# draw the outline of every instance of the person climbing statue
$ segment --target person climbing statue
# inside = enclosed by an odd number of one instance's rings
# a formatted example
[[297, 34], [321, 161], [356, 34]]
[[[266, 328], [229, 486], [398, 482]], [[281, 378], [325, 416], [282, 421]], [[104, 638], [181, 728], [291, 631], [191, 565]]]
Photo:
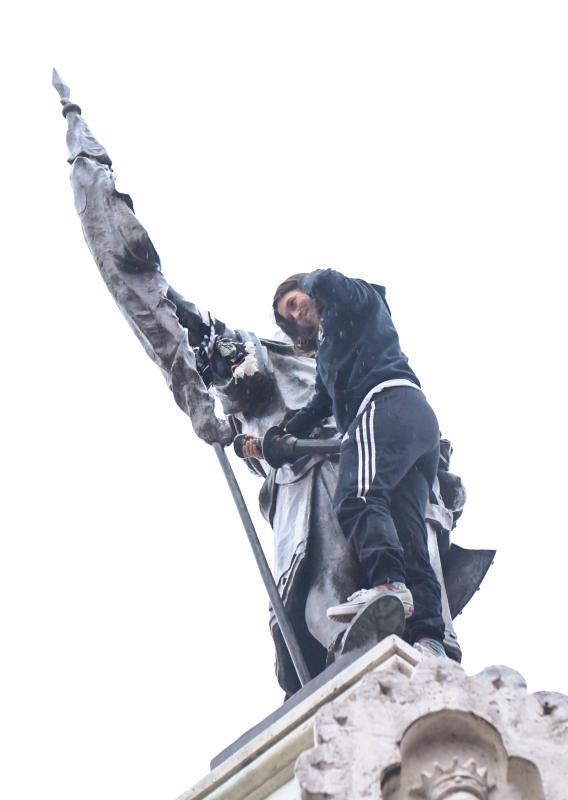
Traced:
[[357, 619], [351, 646], [368, 634], [368, 628], [386, 626], [382, 633], [401, 632], [396, 628], [402, 607], [406, 621], [406, 637], [420, 652], [445, 657], [440, 586], [429, 560], [425, 515], [429, 494], [437, 473], [440, 435], [438, 422], [402, 349], [382, 288], [329, 269], [320, 269], [295, 275], [278, 285], [272, 302], [276, 322], [303, 352], [317, 351], [315, 395], [286, 425], [287, 432], [296, 437], [307, 437], [320, 420], [333, 414], [339, 431], [343, 434], [334, 507], [343, 533], [352, 546], [366, 578], [366, 585], [326, 612], [329, 618], [338, 621]]

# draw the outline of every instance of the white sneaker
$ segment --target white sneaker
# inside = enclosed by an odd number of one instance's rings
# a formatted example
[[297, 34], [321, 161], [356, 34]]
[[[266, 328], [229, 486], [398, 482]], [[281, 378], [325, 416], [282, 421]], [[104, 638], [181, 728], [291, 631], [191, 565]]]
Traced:
[[369, 589], [362, 589], [357, 591], [348, 597], [345, 603], [335, 606], [329, 607], [326, 612], [328, 618], [334, 621], [341, 622], [347, 621], [351, 619], [368, 603], [377, 597], [386, 593], [393, 594], [401, 600], [404, 608], [405, 618], [410, 617], [414, 612], [413, 599], [411, 593], [404, 583], [400, 582], [380, 585]]

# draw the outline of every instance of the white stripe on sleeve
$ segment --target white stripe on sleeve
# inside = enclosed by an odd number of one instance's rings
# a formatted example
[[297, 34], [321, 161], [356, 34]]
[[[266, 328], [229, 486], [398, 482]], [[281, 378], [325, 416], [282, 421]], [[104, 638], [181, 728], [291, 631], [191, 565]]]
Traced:
[[361, 443], [361, 437], [360, 426], [358, 425], [356, 429], [356, 438], [358, 457], [358, 487], [357, 496], [360, 497], [362, 493], [362, 480], [363, 458]]
[[374, 434], [374, 423], [375, 403], [374, 399], [371, 403], [370, 412], [370, 420], [369, 424], [370, 440], [371, 449], [370, 462], [370, 481], [369, 488], [375, 477], [376, 471], [376, 444]]

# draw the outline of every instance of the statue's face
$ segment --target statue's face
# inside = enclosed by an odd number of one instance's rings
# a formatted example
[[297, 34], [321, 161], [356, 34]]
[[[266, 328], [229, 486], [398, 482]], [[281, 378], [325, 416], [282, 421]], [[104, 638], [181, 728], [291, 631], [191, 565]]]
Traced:
[[222, 337], [216, 339], [210, 359], [211, 375], [226, 414], [254, 411], [255, 407], [261, 407], [272, 395], [275, 383], [273, 374], [270, 369], [262, 347], [258, 342], [243, 342]]
[[320, 324], [320, 317], [315, 300], [297, 288], [286, 293], [279, 301], [277, 306], [278, 314], [293, 324], [297, 329], [299, 335], [307, 338], [311, 338], [316, 335]]
[[215, 385], [223, 385], [232, 381], [238, 382], [242, 378], [255, 374], [259, 367], [254, 343], [235, 340], [224, 337], [219, 337], [215, 339], [210, 357], [210, 363]]

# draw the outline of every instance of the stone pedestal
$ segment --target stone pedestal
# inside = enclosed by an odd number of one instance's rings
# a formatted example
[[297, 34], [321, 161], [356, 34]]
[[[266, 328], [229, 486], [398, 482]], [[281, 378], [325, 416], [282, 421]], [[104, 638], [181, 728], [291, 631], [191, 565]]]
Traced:
[[500, 800], [565, 800], [568, 784], [568, 697], [543, 691], [529, 696], [522, 676], [507, 667], [491, 667], [470, 678], [456, 662], [426, 657], [422, 661], [415, 650], [396, 637], [390, 637], [318, 686], [297, 703], [261, 725], [214, 767], [209, 775], [179, 800], [251, 800], [297, 798], [304, 800]]

